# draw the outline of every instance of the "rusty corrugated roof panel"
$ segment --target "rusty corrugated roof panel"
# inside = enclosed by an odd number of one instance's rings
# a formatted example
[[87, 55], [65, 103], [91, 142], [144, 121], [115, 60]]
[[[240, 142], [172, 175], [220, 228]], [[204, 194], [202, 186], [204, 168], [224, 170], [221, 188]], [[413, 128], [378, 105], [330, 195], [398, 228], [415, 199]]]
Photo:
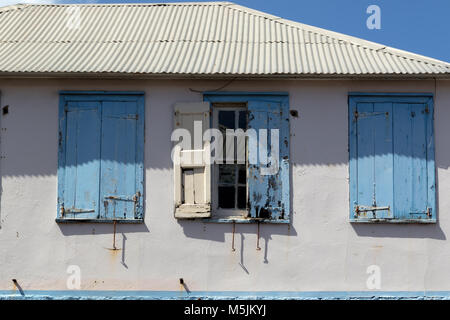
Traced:
[[[283, 19], [228, 2], [202, 2], [198, 3], [51, 5], [19, 5], [0, 8], [0, 74], [29, 73], [84, 73], [88, 74], [109, 73], [115, 74], [232, 76], [243, 75], [252, 77], [269, 76], [366, 76], [387, 75], [450, 76], [450, 64], [445, 62], [399, 50], [356, 38]], [[76, 7], [80, 10], [80, 28], [73, 29], [67, 26], [71, 8]]]

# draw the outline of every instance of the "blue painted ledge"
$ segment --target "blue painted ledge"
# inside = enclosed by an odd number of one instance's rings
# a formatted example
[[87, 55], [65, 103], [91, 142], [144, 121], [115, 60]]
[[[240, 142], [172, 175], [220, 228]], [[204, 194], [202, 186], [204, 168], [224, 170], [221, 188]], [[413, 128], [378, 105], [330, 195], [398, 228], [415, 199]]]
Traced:
[[450, 291], [339, 291], [323, 291], [317, 292], [313, 291], [301, 292], [275, 291], [261, 291], [257, 292], [241, 291], [196, 291], [187, 293], [180, 291], [81, 291], [74, 290], [58, 291], [31, 290], [20, 291], [0, 291], [0, 300], [199, 300], [197, 299], [206, 300], [450, 300]]

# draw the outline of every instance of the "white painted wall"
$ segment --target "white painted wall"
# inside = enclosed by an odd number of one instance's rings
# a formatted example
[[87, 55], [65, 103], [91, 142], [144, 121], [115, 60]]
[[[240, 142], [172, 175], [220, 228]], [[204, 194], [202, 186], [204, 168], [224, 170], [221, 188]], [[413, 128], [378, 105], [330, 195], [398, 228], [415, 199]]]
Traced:
[[[24, 290], [66, 290], [67, 267], [72, 264], [80, 266], [82, 274], [81, 290], [180, 290], [178, 279], [182, 277], [190, 290], [239, 291], [366, 291], [367, 267], [373, 264], [380, 265], [382, 274], [381, 291], [450, 290], [450, 196], [450, 150], [448, 146], [450, 133], [450, 81], [424, 81], [235, 81], [225, 89], [231, 91], [289, 91], [291, 108], [299, 111], [299, 119], [291, 118], [292, 225], [261, 225], [261, 251], [256, 250], [256, 225], [236, 225], [236, 252], [231, 251], [231, 225], [178, 221], [172, 216], [173, 184], [170, 137], [173, 123], [172, 112], [174, 102], [200, 101], [203, 96], [188, 89], [213, 90], [223, 85], [225, 81], [169, 80], [90, 80], [2, 79], [0, 83], [2, 106], [9, 105], [9, 114], [2, 119], [1, 144], [1, 174], [0, 291], [14, 288], [11, 279], [15, 278]], [[56, 224], [58, 110], [59, 90], [141, 90], [146, 92], [145, 193], [145, 225], [117, 225], [117, 243], [121, 251], [111, 251], [114, 227], [110, 224]], [[436, 160], [438, 189], [438, 223], [434, 225], [357, 225], [349, 223], [347, 95], [349, 91], [410, 92], [431, 92], [436, 94], [435, 108]]]

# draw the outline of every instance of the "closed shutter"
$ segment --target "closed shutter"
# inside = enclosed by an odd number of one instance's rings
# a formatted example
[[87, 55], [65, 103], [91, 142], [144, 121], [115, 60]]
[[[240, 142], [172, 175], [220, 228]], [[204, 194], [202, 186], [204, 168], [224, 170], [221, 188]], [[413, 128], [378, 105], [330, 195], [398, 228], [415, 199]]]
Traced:
[[62, 127], [64, 129], [60, 134], [60, 150], [64, 151], [65, 163], [63, 178], [64, 183], [63, 190], [63, 196], [59, 198], [59, 217], [67, 219], [94, 219], [98, 217], [99, 213], [98, 207], [99, 191], [100, 146], [101, 110], [99, 101], [79, 101], [75, 102], [69, 101], [64, 107], [65, 122]]
[[140, 137], [143, 135], [143, 120], [139, 113], [139, 104], [135, 101], [104, 101], [102, 108], [101, 163], [100, 190], [101, 208], [100, 212], [102, 218], [115, 220], [120, 219], [137, 219], [142, 218], [142, 180], [139, 173], [143, 171], [142, 159], [138, 156], [142, 154]]
[[249, 149], [248, 192], [249, 198], [248, 202], [249, 216], [252, 218], [275, 220], [280, 220], [289, 219], [289, 210], [290, 206], [289, 199], [289, 112], [287, 103], [268, 101], [254, 101], [250, 100], [248, 103], [248, 129], [256, 131], [258, 144], [249, 142]]
[[143, 217], [143, 177], [144, 133], [144, 95], [125, 94], [63, 94], [61, 98], [60, 115], [58, 182], [58, 220], [118, 221], [123, 220], [132, 221], [141, 221]]
[[392, 104], [380, 103], [362, 103], [358, 105], [358, 110], [356, 115], [357, 125], [357, 151], [358, 161], [357, 165], [358, 175], [357, 181], [358, 189], [358, 198], [357, 202], [359, 211], [361, 216], [373, 215], [371, 211], [366, 211], [370, 208], [376, 208], [375, 215], [378, 218], [393, 218], [393, 206], [394, 186], [393, 182], [392, 121], [393, 116], [392, 111]]
[[[393, 125], [394, 138], [393, 142], [394, 154], [394, 208], [396, 217], [400, 219], [426, 219], [434, 216], [433, 209], [434, 205], [431, 203], [430, 198], [434, 198], [434, 184], [428, 188], [428, 174], [427, 147], [432, 141], [427, 138], [427, 128], [429, 120], [431, 116], [426, 104], [393, 103], [394, 112]], [[434, 168], [432, 173], [434, 181]]]
[[350, 99], [350, 183], [351, 219], [358, 221], [368, 220], [393, 221], [435, 221], [435, 187], [432, 101], [427, 99], [412, 97], [405, 98], [387, 97]]
[[189, 141], [184, 141], [178, 144], [174, 148], [174, 160], [175, 218], [203, 218], [211, 216], [211, 182], [210, 145], [209, 141], [203, 142], [203, 135], [205, 130], [209, 129], [210, 125], [210, 105], [206, 102], [200, 102], [198, 103], [176, 103], [174, 111], [175, 129], [183, 129], [189, 132]]

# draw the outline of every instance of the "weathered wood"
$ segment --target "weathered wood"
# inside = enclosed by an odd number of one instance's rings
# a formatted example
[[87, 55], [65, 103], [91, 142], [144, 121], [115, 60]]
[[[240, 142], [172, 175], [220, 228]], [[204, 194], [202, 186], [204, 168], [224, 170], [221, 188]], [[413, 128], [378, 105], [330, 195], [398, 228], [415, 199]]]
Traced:
[[349, 111], [350, 139], [350, 197], [351, 211], [350, 216], [353, 221], [369, 220], [374, 221], [406, 221], [410, 222], [428, 219], [434, 221], [435, 193], [434, 154], [432, 99], [424, 104], [421, 97], [412, 96], [407, 99], [403, 97], [387, 96], [389, 97], [366, 97], [362, 99], [358, 97], [350, 98]]

